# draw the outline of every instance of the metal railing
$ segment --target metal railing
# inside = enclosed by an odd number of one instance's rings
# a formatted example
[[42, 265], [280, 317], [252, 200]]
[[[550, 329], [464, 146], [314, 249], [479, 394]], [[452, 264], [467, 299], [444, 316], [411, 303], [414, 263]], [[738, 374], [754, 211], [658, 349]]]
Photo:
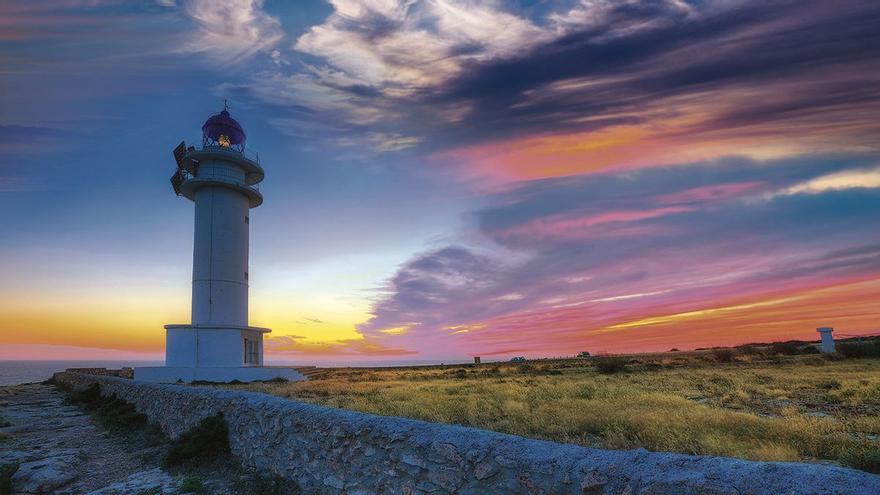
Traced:
[[258, 152], [251, 151], [247, 149], [240, 151], [226, 147], [224, 147], [217, 145], [204, 145], [199, 149], [196, 150], [203, 151], [217, 151], [227, 153], [232, 153], [242, 155], [249, 160], [259, 164], [260, 163], [259, 154]]
[[184, 169], [179, 169], [178, 173], [183, 182], [192, 179], [199, 179], [212, 180], [240, 186], [248, 188], [260, 193], [259, 184], [246, 184], [242, 178], [230, 174], [216, 173], [201, 175], [195, 175], [190, 170]]

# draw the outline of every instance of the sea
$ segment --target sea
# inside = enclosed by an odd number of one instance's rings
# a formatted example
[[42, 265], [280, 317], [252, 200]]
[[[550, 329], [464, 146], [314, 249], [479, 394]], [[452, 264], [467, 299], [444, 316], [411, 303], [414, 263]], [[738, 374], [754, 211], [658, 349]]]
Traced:
[[69, 368], [103, 368], [118, 369], [124, 367], [149, 366], [159, 366], [164, 363], [160, 361], [57, 361], [42, 360], [32, 361], [23, 360], [8, 361], [0, 360], [0, 386], [40, 382], [47, 380], [56, 372], [65, 370]]
[[[158, 366], [164, 365], [164, 361], [113, 361], [61, 360], [57, 361], [43, 360], [0, 360], [0, 386], [40, 382], [47, 380], [56, 372], [65, 370], [69, 368], [98, 368], [119, 369], [123, 367]], [[404, 360], [309, 362], [303, 363], [281, 362], [267, 362], [266, 364], [272, 366], [299, 365], [317, 365], [323, 367], [381, 367], [420, 366], [444, 364], [463, 364], [473, 361], [453, 358], [446, 360]]]

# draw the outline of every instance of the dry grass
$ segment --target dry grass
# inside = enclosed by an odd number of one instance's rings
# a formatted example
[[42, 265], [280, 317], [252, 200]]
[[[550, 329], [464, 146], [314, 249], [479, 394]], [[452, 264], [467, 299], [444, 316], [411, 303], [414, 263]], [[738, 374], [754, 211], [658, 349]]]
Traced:
[[880, 444], [880, 359], [831, 360], [818, 356], [768, 356], [738, 352], [728, 363], [725, 355], [721, 361], [710, 352], [643, 355], [631, 359], [623, 373], [598, 373], [594, 359], [534, 361], [522, 365], [500, 364], [384, 369], [333, 369], [322, 378], [306, 382], [242, 385], [236, 386], [305, 401], [359, 411], [477, 427], [531, 437], [609, 448], [632, 448], [730, 456], [759, 460], [832, 460], [875, 471], [864, 459], [876, 459]]

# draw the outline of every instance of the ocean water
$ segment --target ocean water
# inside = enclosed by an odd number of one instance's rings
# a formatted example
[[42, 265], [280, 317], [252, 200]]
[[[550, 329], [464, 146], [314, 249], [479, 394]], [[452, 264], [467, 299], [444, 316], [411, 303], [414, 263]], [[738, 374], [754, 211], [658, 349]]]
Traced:
[[147, 366], [155, 366], [164, 364], [159, 361], [4, 361], [0, 360], [0, 386], [39, 382], [49, 379], [56, 372], [65, 370], [69, 368], [82, 368], [99, 367], [117, 369], [124, 367]]

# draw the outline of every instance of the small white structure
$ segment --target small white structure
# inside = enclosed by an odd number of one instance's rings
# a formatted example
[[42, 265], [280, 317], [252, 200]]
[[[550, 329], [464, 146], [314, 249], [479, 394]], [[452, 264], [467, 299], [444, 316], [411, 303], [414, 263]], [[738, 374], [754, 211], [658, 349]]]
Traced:
[[264, 172], [257, 159], [245, 155], [246, 134], [225, 108], [220, 114], [212, 115], [202, 127], [202, 148], [188, 147], [182, 142], [173, 152], [178, 167], [171, 180], [175, 193], [195, 202], [191, 324], [166, 325], [166, 358], [164, 367], [135, 367], [134, 379], [158, 382], [189, 382], [197, 380], [223, 382], [238, 380], [242, 382], [278, 378], [300, 380], [304, 378], [295, 368], [263, 367], [263, 337], [270, 329], [248, 326], [248, 262], [250, 209], [262, 205], [263, 197], [256, 185], [264, 179]]
[[835, 353], [835, 345], [832, 333], [834, 328], [828, 327], [820, 327], [822, 328], [817, 328], [817, 332], [819, 332], [821, 337], [820, 348], [821, 353]]

